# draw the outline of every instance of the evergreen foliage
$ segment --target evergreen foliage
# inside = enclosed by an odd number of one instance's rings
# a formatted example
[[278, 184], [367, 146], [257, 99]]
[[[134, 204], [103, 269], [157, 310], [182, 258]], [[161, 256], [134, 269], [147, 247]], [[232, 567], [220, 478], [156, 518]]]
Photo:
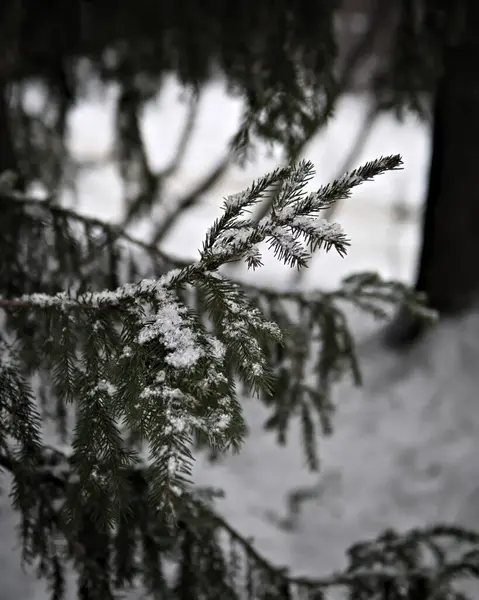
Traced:
[[[114, 10], [105, 1], [5, 0], [0, 4], [0, 169], [12, 167], [20, 173], [20, 188], [40, 181], [52, 196], [43, 202], [14, 191], [8, 175], [0, 180], [0, 305], [3, 320], [0, 341], [0, 468], [12, 478], [3, 480], [22, 519], [19, 528], [24, 560], [49, 582], [52, 599], [63, 599], [68, 566], [78, 574], [78, 597], [83, 600], [115, 598], [130, 588], [158, 599], [332, 599], [340, 589], [348, 599], [462, 599], [455, 587], [458, 577], [479, 575], [478, 536], [460, 529], [440, 526], [403, 533], [391, 531], [349, 548], [347, 569], [322, 580], [295, 578], [268, 563], [245, 538], [216, 513], [213, 501], [218, 491], [197, 489], [189, 479], [195, 454], [203, 450], [213, 458], [228, 449], [239, 450], [248, 433], [242, 414], [242, 399], [253, 391], [269, 410], [265, 428], [275, 432], [279, 443], [286, 444], [289, 425], [295, 418], [301, 425], [306, 465], [319, 468], [318, 435], [331, 433], [334, 414], [333, 385], [346, 374], [361, 383], [354, 342], [343, 309], [344, 302], [382, 319], [393, 306], [404, 305], [430, 319], [417, 296], [397, 282], [385, 282], [373, 273], [354, 274], [333, 291], [283, 292], [242, 284], [224, 276], [222, 266], [241, 259], [253, 269], [261, 266], [261, 247], [268, 243], [279, 260], [292, 267], [304, 268], [312, 251], [321, 247], [345, 254], [349, 242], [339, 227], [318, 219], [318, 214], [365, 180], [401, 165], [398, 156], [376, 160], [311, 194], [304, 189], [313, 169], [307, 161], [280, 169], [254, 183], [249, 190], [226, 199], [222, 216], [211, 226], [197, 262], [189, 265], [131, 237], [126, 230], [75, 214], [61, 206], [58, 193], [76, 175], [66, 144], [69, 110], [92, 92], [92, 84], [116, 87], [115, 156], [124, 185], [126, 226], [163, 200], [163, 184], [183, 157], [204, 85], [220, 72], [231, 93], [242, 98], [244, 111], [229, 153], [204, 184], [205, 189], [234, 160], [245, 160], [258, 139], [283, 146], [288, 162], [296, 163], [306, 143], [328, 119], [348, 82], [348, 74], [335, 69], [339, 51], [334, 23], [341, 10], [340, 2], [274, 1], [230, 3], [192, 0], [176, 2], [117, 2]], [[439, 0], [387, 2], [394, 23], [388, 54], [374, 65], [372, 77], [379, 106], [400, 112], [409, 107], [421, 113], [441, 71], [442, 48], [460, 37], [468, 3]], [[175, 74], [191, 94], [191, 111], [173, 163], [155, 174], [147, 157], [140, 122], [145, 104], [159, 95], [169, 74]], [[33, 83], [45, 88], [45, 105], [33, 113], [24, 98]], [[247, 215], [267, 195], [272, 210], [259, 222]], [[194, 194], [181, 200], [180, 211], [192, 204]], [[163, 222], [155, 243], [168, 227]]]
[[[386, 28], [390, 39], [380, 60], [373, 55], [375, 49], [368, 42], [377, 32], [367, 31], [357, 60], [346, 61], [343, 71], [336, 66], [341, 55], [336, 24], [345, 13], [341, 2], [334, 0], [319, 2], [297, 0], [227, 3], [210, 0], [161, 1], [139, 0], [132, 11], [129, 0], [117, 1], [114, 12], [106, 1], [74, 0], [66, 5], [60, 0], [50, 0], [39, 5], [35, 0], [4, 0], [0, 9], [0, 92], [8, 91], [8, 120], [17, 159], [17, 167], [26, 181], [41, 181], [50, 192], [72, 179], [72, 165], [66, 142], [69, 110], [81, 100], [92, 95], [92, 86], [113, 84], [118, 93], [115, 102], [115, 158], [124, 182], [125, 198], [132, 215], [160, 200], [165, 173], [155, 173], [148, 161], [140, 123], [145, 104], [161, 95], [168, 75], [174, 74], [194, 99], [218, 73], [225, 79], [230, 93], [242, 99], [243, 110], [240, 127], [231, 141], [231, 160], [246, 160], [258, 140], [281, 146], [288, 161], [296, 163], [306, 142], [325, 124], [359, 63], [371, 63], [371, 79], [380, 107], [402, 113], [409, 108], [424, 114], [442, 67], [442, 50], [445, 43], [453, 43], [460, 33], [466, 9], [464, 2], [449, 3], [442, 0], [402, 0], [373, 7], [384, 12], [378, 28]], [[33, 112], [25, 101], [25, 93], [34, 82], [46, 90], [44, 105]]]
[[[349, 372], [358, 383], [360, 378], [352, 336], [340, 304], [345, 301], [378, 317], [387, 317], [387, 306], [404, 303], [430, 317], [407, 288], [367, 273], [347, 278], [336, 292], [283, 293], [240, 285], [221, 274], [222, 265], [242, 259], [253, 269], [261, 266], [261, 247], [266, 242], [281, 261], [297, 269], [306, 266], [311, 251], [323, 247], [344, 254], [349, 242], [341, 228], [320, 218], [320, 212], [361, 183], [402, 164], [398, 155], [374, 160], [312, 193], [305, 188], [314, 171], [309, 161], [277, 170], [255, 182], [247, 191], [226, 198], [222, 214], [209, 229], [197, 262], [181, 265], [115, 227], [77, 215], [50, 202], [31, 199], [9, 188], [9, 177], [2, 178], [0, 200], [3, 213], [1, 238], [6, 252], [1, 271], [2, 311], [0, 466], [11, 474], [11, 497], [21, 516], [20, 533], [24, 560], [48, 581], [53, 600], [65, 597], [65, 568], [71, 564], [77, 573], [79, 599], [116, 598], [122, 590], [137, 589], [157, 598], [259, 599], [326, 598], [331, 588], [344, 587], [350, 598], [460, 598], [450, 583], [460, 573], [477, 573], [477, 536], [444, 526], [402, 535], [392, 531], [350, 549], [348, 570], [319, 581], [290, 577], [286, 570], [273, 567], [214, 510], [215, 490], [195, 488], [190, 476], [195, 453], [206, 447], [213, 453], [240, 449], [246, 433], [240, 400], [253, 390], [271, 413], [264, 427], [275, 431], [282, 444], [293, 418], [302, 423], [305, 457], [310, 468], [318, 468], [317, 427], [329, 433], [334, 405], [330, 391], [337, 378]], [[276, 192], [271, 214], [257, 224], [247, 213], [272, 187]], [[48, 444], [48, 424], [53, 424], [62, 443]], [[463, 556], [451, 555], [452, 541], [463, 544]], [[17, 243], [19, 233], [23, 242], [20, 253]]]

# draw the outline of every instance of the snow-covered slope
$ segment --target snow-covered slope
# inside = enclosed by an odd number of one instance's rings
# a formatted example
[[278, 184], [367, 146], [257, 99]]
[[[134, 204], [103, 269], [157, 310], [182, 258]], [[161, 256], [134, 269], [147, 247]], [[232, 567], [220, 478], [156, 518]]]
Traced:
[[[196, 469], [196, 481], [226, 489], [220, 509], [243, 534], [254, 537], [258, 548], [278, 565], [289, 565], [295, 574], [321, 575], [342, 566], [347, 545], [376, 534], [389, 525], [401, 529], [437, 521], [452, 521], [475, 527], [479, 524], [478, 492], [479, 468], [479, 422], [478, 399], [479, 316], [473, 315], [443, 324], [409, 356], [388, 355], [379, 345], [369, 344], [362, 358], [365, 386], [357, 391], [344, 382], [335, 394], [338, 407], [334, 436], [321, 442], [322, 470], [318, 476], [305, 472], [297, 432], [293, 430], [287, 448], [278, 448], [273, 438], [262, 431], [263, 411], [253, 400], [244, 406], [252, 432], [241, 454], [212, 467], [200, 461]], [[381, 119], [357, 163], [389, 153], [401, 153], [406, 164], [403, 172], [388, 174], [359, 189], [339, 210], [337, 217], [353, 240], [348, 258], [342, 259], [332, 255], [319, 256], [300, 284], [309, 288], [334, 285], [343, 274], [364, 269], [376, 269], [386, 276], [411, 279], [417, 245], [418, 208], [423, 194], [427, 169], [428, 132], [412, 118], [401, 124], [386, 116]], [[225, 98], [220, 83], [212, 86], [204, 96], [200, 121], [192, 146], [180, 171], [168, 188], [172, 199], [190, 186], [220, 159], [240, 112], [237, 103]], [[275, 158], [262, 155], [244, 171], [234, 168], [200, 206], [191, 211], [166, 242], [167, 249], [191, 259], [224, 196], [241, 189], [276, 164]], [[328, 130], [311, 144], [305, 155], [318, 166], [317, 183], [334, 176], [359, 125], [366, 104], [359, 98], [345, 98]], [[105, 156], [111, 144], [111, 120], [107, 107], [99, 103], [78, 108], [72, 119], [72, 146], [77, 156], [88, 160]], [[161, 103], [147, 112], [144, 125], [155, 167], [168, 162], [168, 152], [177, 135], [184, 108], [178, 104], [178, 90], [173, 83]], [[19, 572], [18, 555], [10, 550], [14, 540], [11, 512], [4, 506], [0, 515], [1, 552], [0, 557], [0, 600], [17, 597], [43, 599], [43, 586]], [[80, 177], [81, 211], [105, 218], [117, 218], [121, 188], [112, 168], [106, 167]], [[277, 525], [285, 515], [287, 493], [295, 487], [320, 483], [320, 496], [305, 503], [295, 528], [289, 531]], [[269, 259], [264, 269], [252, 275], [264, 284], [291, 286], [290, 272]], [[393, 206], [400, 201], [410, 208], [410, 218], [402, 223], [394, 223]], [[362, 321], [354, 323], [358, 332], [368, 329]]]

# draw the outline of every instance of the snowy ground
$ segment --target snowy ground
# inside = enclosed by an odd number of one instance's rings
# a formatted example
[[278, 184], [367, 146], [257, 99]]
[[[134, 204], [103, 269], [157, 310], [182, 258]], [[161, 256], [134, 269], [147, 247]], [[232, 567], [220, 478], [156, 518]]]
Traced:
[[[321, 442], [322, 472], [313, 476], [304, 469], [297, 433], [292, 434], [287, 449], [278, 449], [273, 438], [262, 431], [263, 410], [252, 401], [244, 406], [252, 432], [241, 454], [212, 467], [199, 461], [196, 471], [196, 482], [221, 487], [227, 492], [220, 509], [243, 534], [253, 537], [259, 549], [277, 565], [289, 565], [294, 573], [320, 576], [343, 566], [344, 551], [352, 542], [373, 536], [391, 525], [401, 530], [442, 520], [474, 527], [479, 526], [479, 485], [479, 412], [476, 408], [478, 383], [477, 366], [479, 354], [479, 316], [475, 315], [442, 325], [410, 355], [401, 357], [386, 353], [374, 341], [366, 347], [362, 359], [365, 387], [353, 391], [346, 381], [336, 392], [337, 411], [334, 436]], [[383, 116], [358, 162], [391, 153], [402, 153], [405, 171], [386, 175], [358, 190], [336, 215], [353, 240], [349, 255], [344, 261], [330, 254], [315, 261], [301, 284], [310, 288], [333, 285], [345, 273], [365, 269], [379, 269], [384, 276], [411, 279], [417, 245], [418, 206], [422, 197], [427, 166], [428, 136], [426, 128], [412, 119], [401, 125]], [[224, 98], [221, 86], [215, 84], [206, 94], [200, 123], [190, 152], [169, 190], [173, 199], [219, 160], [238, 117], [238, 105]], [[186, 258], [193, 258], [223, 196], [248, 186], [252, 179], [276, 164], [274, 158], [263, 157], [245, 170], [232, 169], [223, 182], [194, 209], [167, 240], [166, 248]], [[328, 181], [344, 157], [365, 108], [360, 100], [346, 97], [326, 133], [312, 143], [305, 156], [317, 165], [319, 183]], [[43, 600], [43, 587], [19, 571], [18, 554], [12, 551], [14, 538], [11, 512], [5, 507], [1, 508], [0, 600], [15, 598]], [[79, 108], [72, 120], [72, 146], [79, 158], [103, 158], [111, 141], [111, 127], [106, 106], [93, 104]], [[169, 161], [166, 152], [174, 141], [183, 109], [178, 106], [177, 91], [173, 85], [166, 98], [148, 112], [144, 123], [156, 167]], [[84, 212], [109, 219], [117, 217], [121, 189], [112, 169], [107, 167], [80, 178], [81, 207]], [[289, 531], [277, 525], [285, 515], [287, 493], [296, 487], [318, 483], [322, 486], [319, 497], [304, 504], [296, 527]], [[269, 260], [264, 270], [255, 274], [263, 284], [291, 285], [291, 274]], [[402, 223], [394, 222], [393, 207], [398, 201], [410, 207], [410, 217]], [[357, 322], [357, 330], [365, 329], [363, 322]]]

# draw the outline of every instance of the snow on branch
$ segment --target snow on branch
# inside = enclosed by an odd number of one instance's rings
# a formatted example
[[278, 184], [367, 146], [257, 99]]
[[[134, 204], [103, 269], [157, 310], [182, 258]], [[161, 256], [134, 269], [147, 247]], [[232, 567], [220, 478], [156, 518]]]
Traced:
[[[28, 293], [14, 297], [0, 298], [0, 306], [12, 316], [10, 322], [29, 372], [50, 372], [54, 394], [67, 404], [75, 402], [77, 416], [72, 441], [73, 463], [81, 480], [84, 500], [95, 500], [108, 522], [114, 521], [118, 510], [127, 499], [121, 468], [138, 460], [139, 446], [130, 447], [125, 440], [124, 430], [149, 452], [152, 504], [172, 514], [191, 476], [193, 441], [199, 440], [215, 451], [240, 450], [246, 429], [236, 390], [237, 383], [268, 397], [276, 387], [271, 352], [285, 344], [273, 310], [269, 317], [240, 286], [220, 275], [218, 270], [230, 261], [244, 260], [252, 269], [263, 264], [259, 244], [268, 243], [277, 257], [287, 265], [300, 268], [306, 266], [312, 252], [318, 247], [334, 248], [343, 256], [349, 243], [340, 226], [326, 224], [318, 214], [331, 202], [350, 193], [355, 185], [402, 164], [398, 155], [375, 160], [315, 192], [306, 193], [306, 185], [314, 173], [313, 165], [308, 161], [277, 170], [255, 182], [248, 190], [225, 199], [223, 213], [208, 231], [198, 262], [173, 270], [157, 278], [119, 285], [115, 289], [89, 290], [87, 285], [57, 293]], [[312, 431], [307, 403], [326, 407], [326, 390], [313, 390], [299, 380], [295, 390], [305, 394], [301, 411], [309, 438]], [[248, 211], [273, 187], [279, 190], [271, 214], [256, 225], [248, 216]], [[64, 233], [61, 242], [74, 247], [71, 260], [82, 267], [92, 260], [91, 238], [74, 242]], [[200, 291], [204, 314], [195, 313], [185, 300], [185, 289]], [[56, 231], [69, 223], [68, 216], [52, 207], [52, 230]], [[36, 335], [24, 337], [24, 327], [33, 310], [39, 322]], [[352, 342], [337, 314], [333, 316], [345, 337], [336, 351], [347, 352]], [[324, 376], [328, 367], [319, 361], [317, 371]], [[30, 202], [30, 221], [35, 224], [35, 207]], [[304, 356], [298, 374], [304, 375]], [[314, 337], [303, 347], [311, 350]], [[110, 261], [119, 260], [113, 251]], [[211, 327], [202, 319], [208, 315]]]

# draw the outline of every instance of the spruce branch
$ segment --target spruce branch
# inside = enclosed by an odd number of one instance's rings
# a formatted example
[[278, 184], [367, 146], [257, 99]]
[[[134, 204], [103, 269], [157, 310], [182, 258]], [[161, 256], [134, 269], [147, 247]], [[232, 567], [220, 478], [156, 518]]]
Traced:
[[[213, 454], [240, 449], [246, 430], [238, 394], [255, 391], [271, 411], [265, 427], [275, 430], [281, 443], [286, 443], [288, 424], [297, 417], [302, 427], [305, 457], [311, 470], [318, 468], [317, 429], [330, 434], [333, 409], [330, 392], [336, 379], [349, 370], [358, 384], [360, 379], [353, 337], [339, 304], [347, 302], [382, 319], [389, 306], [402, 302], [417, 308], [417, 297], [397, 282], [385, 282], [371, 272], [346, 278], [337, 291], [281, 292], [242, 285], [228, 279], [219, 270], [230, 261], [244, 260], [252, 269], [262, 265], [261, 246], [268, 243], [284, 263], [302, 268], [316, 247], [334, 248], [343, 255], [349, 243], [341, 229], [319, 219], [320, 212], [361, 182], [400, 164], [398, 156], [371, 162], [316, 192], [307, 192], [306, 184], [313, 175], [312, 163], [303, 162], [261, 178], [246, 191], [226, 198], [222, 214], [208, 231], [197, 263], [178, 265], [147, 245], [142, 248], [165, 266], [163, 275], [127, 282], [114, 276], [102, 290], [79, 286], [55, 293], [37, 292], [0, 298], [0, 306], [6, 312], [9, 334], [17, 340], [19, 366], [27, 375], [49, 372], [52, 392], [63, 407], [74, 407], [75, 419], [68, 455], [54, 451], [48, 453], [34, 424], [39, 420], [27, 400], [25, 413], [17, 415], [17, 444], [0, 439], [0, 465], [13, 473], [13, 495], [22, 517], [21, 530], [25, 559], [41, 558], [42, 570], [57, 597], [61, 597], [66, 556], [73, 560], [79, 573], [79, 593], [95, 599], [114, 597], [117, 588], [126, 588], [138, 577], [148, 593], [198, 594], [239, 599], [237, 589], [245, 583], [251, 593], [279, 600], [295, 595], [318, 600], [336, 586], [354, 593], [402, 593], [417, 594], [448, 593], [460, 566], [437, 544], [429, 544], [439, 564], [432, 566], [420, 551], [425, 542], [415, 534], [393, 534], [350, 550], [350, 569], [319, 581], [290, 577], [285, 570], [274, 567], [190, 488], [195, 445], [208, 447]], [[65, 276], [75, 268], [92, 273], [117, 272], [121, 257], [115, 245], [122, 239], [131, 242], [123, 232], [43, 204], [39, 208], [50, 217], [38, 217], [39, 204], [26, 202], [28, 227], [50, 232], [57, 253], [64, 243], [68, 249], [58, 272]], [[270, 215], [257, 224], [249, 218], [249, 211], [271, 187], [279, 190]], [[36, 449], [29, 457], [31, 468], [26, 469], [16, 449], [25, 443], [19, 432], [28, 419]], [[474, 541], [462, 556], [462, 569], [475, 569]], [[99, 248], [107, 252], [107, 261], [95, 271], [90, 262]], [[65, 541], [65, 555], [38, 539]], [[31, 336], [22, 335], [30, 315], [34, 314], [36, 327]], [[166, 574], [164, 564], [169, 559], [179, 566], [173, 578]], [[3, 373], [7, 391], [17, 384], [8, 368]], [[80, 239], [69, 224], [80, 222], [87, 239]], [[99, 242], [90, 234], [94, 226], [101, 231]], [[201, 551], [201, 569], [192, 565]], [[17, 209], [24, 200], [9, 197]], [[109, 564], [114, 564], [116, 582], [112, 579]], [[225, 540], [232, 548], [225, 554]]]
[[0, 191], [0, 202], [5, 204], [5, 208], [14, 203], [24, 207], [38, 211], [44, 214], [48, 214], [74, 222], [82, 224], [91, 229], [97, 228], [109, 234], [111, 243], [121, 239], [135, 246], [144, 250], [148, 253], [168, 262], [168, 264], [177, 264], [181, 267], [191, 263], [186, 263], [170, 257], [158, 249], [155, 245], [149, 244], [129, 234], [127, 230], [121, 226], [108, 223], [100, 219], [88, 216], [82, 215], [73, 210], [53, 204], [49, 198], [42, 200], [27, 197], [23, 194], [11, 191], [7, 193]]
[[[340, 229], [319, 219], [318, 215], [334, 198], [349, 193], [350, 188], [388, 168], [396, 168], [401, 159], [392, 156], [368, 164], [315, 193], [306, 193], [306, 185], [313, 175], [312, 163], [302, 162], [295, 167], [281, 168], [255, 182], [247, 191], [226, 198], [222, 216], [209, 229], [198, 262], [177, 266], [157, 249], [137, 241], [120, 229], [52, 205], [13, 196], [2, 200], [31, 211], [29, 227], [36, 226], [35, 217], [44, 212], [52, 216], [55, 234], [62, 241], [65, 230], [72, 239], [67, 241], [73, 255], [61, 272], [68, 273], [69, 265], [88, 263], [97, 250], [109, 252], [105, 268], [110, 269], [122, 259], [114, 245], [121, 239], [140, 247], [162, 264], [164, 275], [99, 291], [87, 291], [84, 285], [66, 292], [25, 294], [16, 298], [0, 298], [0, 307], [7, 311], [14, 331], [18, 332], [24, 359], [32, 374], [42, 368], [52, 376], [52, 390], [58, 401], [58, 414], [65, 414], [75, 398], [87, 395], [88, 386], [109, 394], [95, 402], [100, 415], [101, 401], [113, 407], [105, 418], [123, 421], [131, 439], [152, 441], [154, 435], [163, 467], [156, 470], [157, 491], [174, 486], [164, 466], [168, 463], [181, 481], [189, 475], [192, 460], [184, 438], [175, 450], [173, 433], [166, 444], [164, 410], [155, 413], [159, 401], [169, 408], [169, 422], [183, 423], [181, 433], [193, 431], [197, 443], [218, 452], [227, 447], [226, 438], [238, 450], [244, 431], [241, 409], [237, 403], [235, 385], [241, 393], [256, 392], [271, 411], [265, 426], [277, 432], [280, 443], [286, 443], [286, 429], [291, 419], [299, 416], [302, 424], [306, 458], [310, 468], [318, 468], [316, 427], [328, 435], [332, 430], [331, 388], [338, 377], [348, 372], [360, 383], [354, 340], [339, 303], [346, 301], [380, 318], [387, 317], [387, 307], [406, 302], [417, 310], [417, 299], [401, 284], [383, 281], [371, 274], [349, 278], [334, 292], [281, 292], [233, 282], [218, 272], [229, 261], [244, 259], [253, 269], [262, 263], [259, 245], [267, 241], [286, 264], [301, 266], [307, 263], [310, 249], [323, 245], [344, 253], [348, 241]], [[248, 211], [272, 186], [280, 190], [271, 215], [257, 225], [248, 220]], [[165, 361], [169, 366], [181, 357], [195, 358], [190, 365], [179, 365], [178, 379], [157, 381], [154, 367], [162, 379]], [[36, 312], [34, 336], [25, 342], [20, 335], [32, 310]], [[86, 243], [58, 223], [80, 222], [86, 234]], [[90, 232], [96, 227], [102, 233], [98, 244], [92, 241]], [[226, 398], [232, 400], [227, 411], [215, 405]], [[87, 375], [94, 367], [99, 373], [89, 385]], [[81, 432], [78, 448], [88, 444], [88, 437]], [[220, 387], [206, 383], [216, 377]], [[195, 413], [199, 397], [204, 408]], [[189, 405], [185, 413], [177, 403]], [[129, 382], [124, 382], [124, 373], [130, 373]], [[106, 439], [99, 430], [97, 439]]]
[[[254, 390], [271, 394], [273, 381], [264, 347], [282, 343], [281, 331], [273, 321], [267, 319], [239, 287], [219, 274], [218, 270], [232, 260], [244, 260], [252, 267], [262, 264], [258, 244], [268, 241], [278, 257], [291, 266], [306, 266], [309, 255], [304, 244], [313, 250], [322, 245], [344, 252], [348, 242], [342, 231], [318, 220], [318, 211], [362, 181], [401, 164], [398, 156], [372, 162], [316, 193], [306, 193], [305, 186], [314, 173], [312, 164], [303, 160], [296, 166], [277, 170], [254, 183], [249, 190], [226, 199], [222, 215], [208, 231], [197, 263], [171, 271], [157, 279], [143, 279], [138, 284], [126, 283], [113, 290], [26, 294], [19, 298], [0, 299], [0, 306], [17, 313], [41, 310], [47, 319], [45, 326], [50, 342], [37, 349], [45, 353], [39, 364], [51, 372], [53, 388], [60, 400], [67, 404], [76, 402], [76, 423], [73, 435], [75, 463], [85, 502], [93, 502], [103, 509], [104, 523], [112, 523], [127, 495], [125, 484], [120, 478], [121, 468], [137, 460], [136, 452], [127, 448], [120, 427], [121, 423], [147, 447], [150, 455], [151, 499], [156, 507], [174, 514], [175, 504], [191, 474], [193, 436], [206, 441], [213, 451], [239, 450], [245, 431], [242, 409], [237, 401], [233, 374]], [[206, 310], [213, 324], [213, 332], [208, 332], [196, 315], [178, 298], [178, 291], [188, 286], [202, 288]], [[281, 186], [271, 215], [256, 226], [245, 214], [271, 186]], [[302, 419], [310, 449], [314, 430], [307, 408], [303, 403]], [[67, 216], [53, 207], [55, 239], [62, 239], [58, 228]], [[76, 261], [82, 250], [71, 235], [72, 256]], [[100, 457], [110, 476], [98, 473], [96, 462]], [[122, 347], [121, 338], [130, 340], [130, 345]], [[118, 337], [118, 317], [121, 321], [122, 333]], [[323, 376], [326, 370], [320, 363], [319, 371]]]
[[[73, 528], [66, 520], [61, 508], [45, 510], [53, 498], [61, 507], [67, 495], [78, 492], [78, 482], [72, 475], [72, 458], [57, 449], [52, 448], [37, 457], [43, 466], [37, 468], [30, 483], [35, 489], [36, 514], [48, 518], [46, 522], [32, 515], [28, 527], [24, 529], [27, 563], [40, 558], [46, 567], [43, 575], [51, 580], [63, 573], [69, 557], [85, 570], [84, 562], [89, 552], [94, 551], [94, 556], [112, 555], [116, 578], [124, 588], [138, 579], [146, 590], [157, 593], [159, 588], [170, 594], [182, 584], [187, 595], [199, 590], [210, 596], [218, 586], [224, 591], [235, 579], [234, 595], [247, 584], [251, 587], [251, 595], [260, 597], [268, 591], [274, 600], [297, 597], [313, 600], [327, 597], [331, 590], [340, 589], [355, 597], [401, 597], [413, 600], [431, 598], [443, 600], [464, 598], [455, 588], [457, 578], [465, 574], [476, 576], [479, 571], [479, 535], [454, 526], [441, 525], [414, 529], [401, 533], [391, 530], [386, 531], [374, 539], [355, 544], [347, 550], [348, 564], [346, 569], [318, 578], [290, 575], [287, 569], [275, 566], [256, 549], [252, 540], [245, 537], [214, 511], [206, 496], [194, 490], [185, 490], [183, 505], [176, 529], [170, 529], [163, 519], [147, 510], [148, 482], [148, 469], [143, 463], [127, 468], [137, 509], [120, 519], [121, 526], [103, 536], [81, 537], [81, 527]], [[98, 563], [96, 569], [83, 571], [84, 585], [90, 586], [93, 599], [103, 597], [100, 593], [114, 594], [117, 590], [111, 578], [105, 591], [105, 572], [98, 572]], [[17, 459], [0, 452], [0, 467], [14, 473], [18, 470]], [[49, 540], [64, 540], [65, 553], [49, 553]], [[43, 532], [47, 543], [41, 547], [34, 543], [38, 526], [44, 527]], [[126, 535], [131, 545], [127, 554], [118, 544]], [[139, 561], [141, 547], [144, 553], [148, 547], [149, 560]], [[166, 560], [172, 561], [174, 568], [165, 573]], [[92, 538], [99, 546], [95, 549], [90, 546]], [[192, 562], [198, 552], [202, 561]], [[152, 553], [151, 544], [156, 544], [156, 551]]]

